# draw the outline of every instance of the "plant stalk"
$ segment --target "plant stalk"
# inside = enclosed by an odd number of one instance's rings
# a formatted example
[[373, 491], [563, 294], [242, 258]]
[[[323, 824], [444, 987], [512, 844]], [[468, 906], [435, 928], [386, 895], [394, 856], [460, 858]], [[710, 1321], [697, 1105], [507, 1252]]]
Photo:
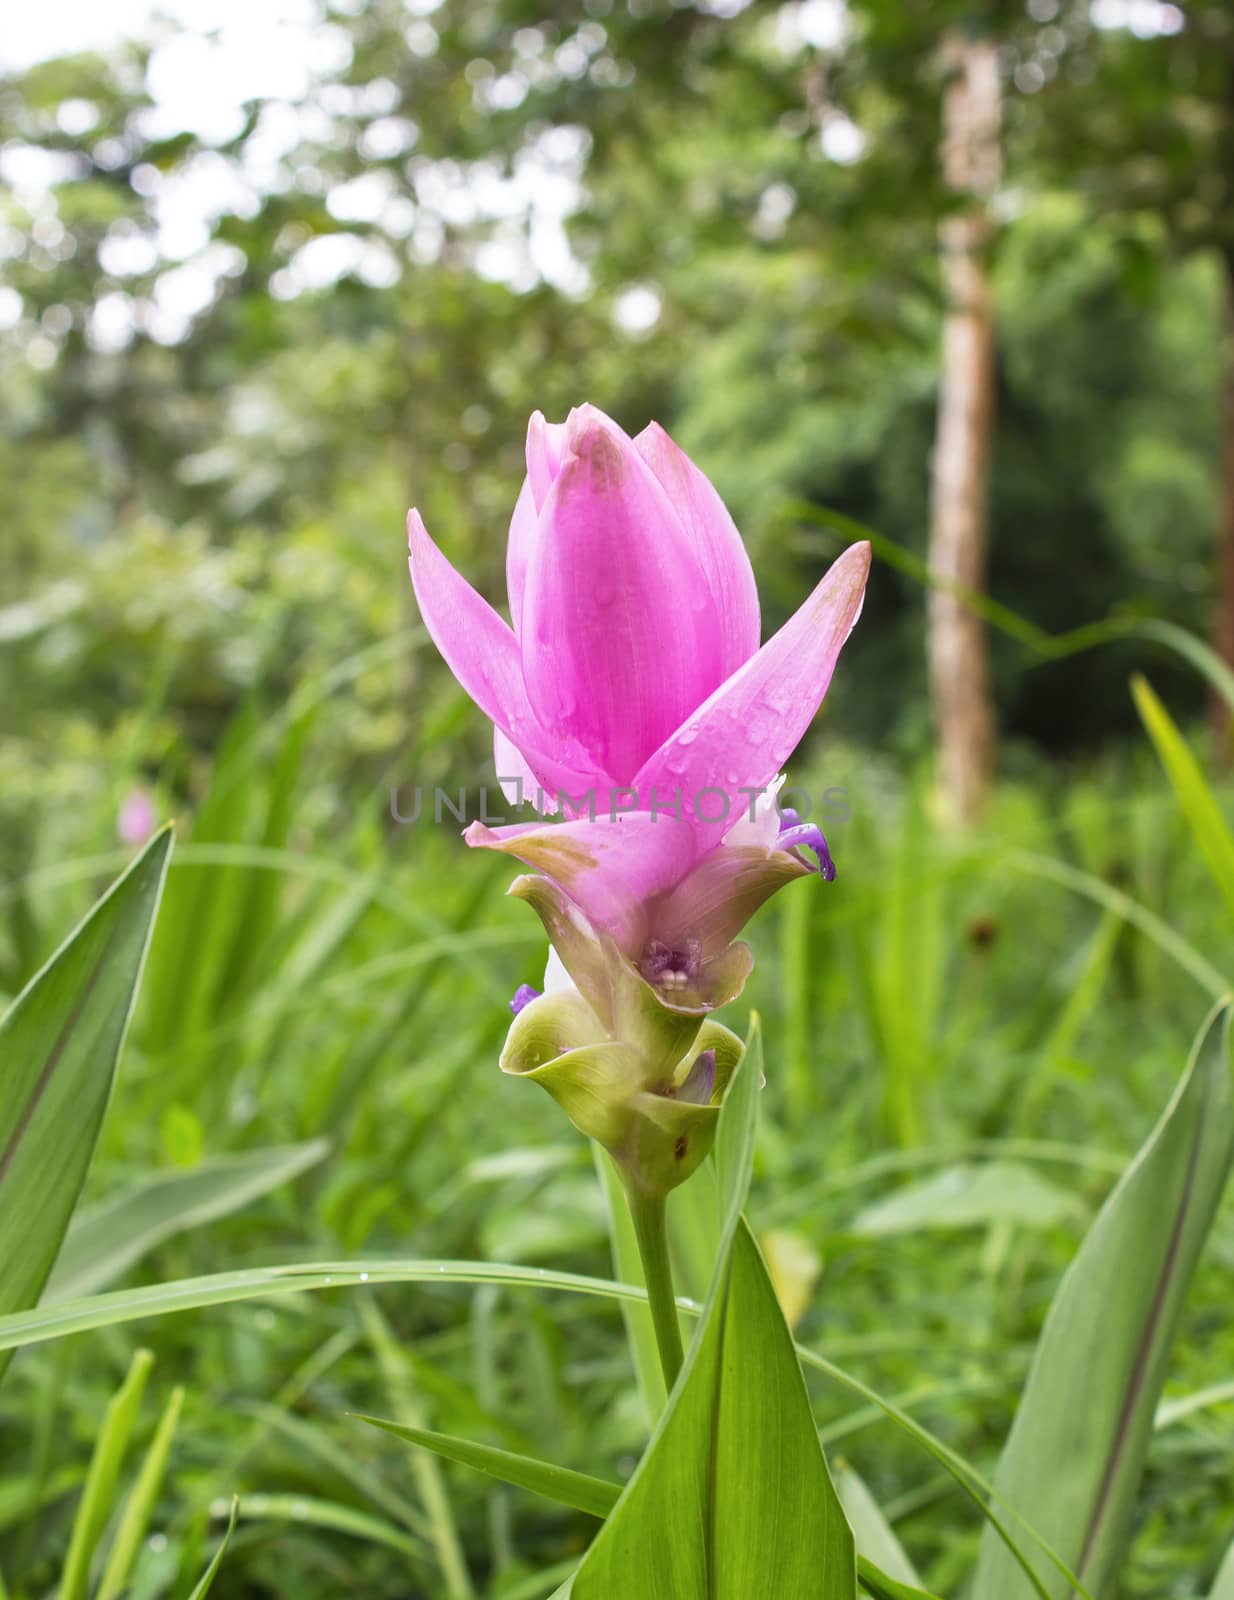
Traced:
[[682, 1366], [683, 1350], [669, 1255], [665, 1196], [649, 1197], [628, 1189], [627, 1193], [647, 1289], [650, 1309], [661, 1365], [667, 1389], [671, 1391]]

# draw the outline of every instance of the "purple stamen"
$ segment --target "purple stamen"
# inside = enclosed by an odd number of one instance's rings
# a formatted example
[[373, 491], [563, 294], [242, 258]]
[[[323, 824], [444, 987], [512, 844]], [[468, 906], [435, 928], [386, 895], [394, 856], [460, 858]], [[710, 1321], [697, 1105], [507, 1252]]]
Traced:
[[683, 949], [675, 949], [652, 937], [647, 943], [638, 967], [646, 982], [668, 990], [684, 990], [697, 975], [701, 964], [701, 943], [694, 939], [687, 940]]
[[509, 1002], [509, 1008], [516, 1017], [529, 1003], [540, 997], [540, 992], [529, 984], [523, 983], [517, 989]]
[[778, 848], [797, 852], [803, 847], [812, 850], [817, 859], [817, 870], [823, 881], [832, 882], [836, 876], [836, 868], [824, 835], [816, 824], [800, 822], [799, 815], [788, 807], [780, 811], [781, 827], [776, 843]]

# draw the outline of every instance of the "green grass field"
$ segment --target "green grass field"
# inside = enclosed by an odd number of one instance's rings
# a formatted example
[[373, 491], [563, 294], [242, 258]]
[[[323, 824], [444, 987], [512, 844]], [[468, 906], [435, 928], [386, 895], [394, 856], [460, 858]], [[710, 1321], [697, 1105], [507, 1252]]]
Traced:
[[[730, 1024], [750, 1005], [762, 1018], [767, 1074], [749, 1215], [799, 1340], [904, 1409], [981, 1471], [993, 1471], [1050, 1298], [1098, 1205], [1167, 1102], [1230, 957], [1229, 916], [1149, 745], [1069, 772], [1041, 770], [1002, 786], [986, 826], [958, 842], [931, 823], [925, 790], [857, 750], [825, 747], [796, 780], [845, 787], [852, 817], [831, 836], [839, 880], [795, 886], [752, 927], [758, 969]], [[355, 688], [346, 669], [302, 689], [294, 717], [234, 722], [179, 833], [141, 997], [83, 1202], [46, 1300], [251, 1267], [391, 1257], [481, 1261], [612, 1276], [606, 1208], [590, 1152], [547, 1097], [497, 1071], [510, 992], [540, 974], [546, 945], [527, 909], [503, 899], [507, 867], [462, 847], [455, 826], [393, 824], [385, 780], [338, 789], [323, 778], [319, 750]], [[188, 1594], [239, 1495], [241, 1509], [216, 1592], [227, 1595], [538, 1596], [551, 1592], [594, 1534], [593, 1520], [377, 1433], [350, 1414], [389, 1416], [620, 1480], [634, 1467], [647, 1430], [618, 1306], [603, 1299], [497, 1282], [333, 1287], [253, 1298], [84, 1332], [19, 1352], [0, 1392], [0, 1565], [12, 1597], [56, 1593], [100, 1420], [139, 1348], [154, 1356], [108, 1515], [111, 1519], [176, 1388], [184, 1400], [127, 1593]], [[1228, 1540], [1232, 1224], [1225, 1206], [1192, 1287], [1155, 1427], [1124, 1595], [1206, 1596]], [[833, 1380], [807, 1368], [817, 1421], [833, 1467], [861, 1475], [932, 1593], [954, 1594], [972, 1566], [982, 1519], [951, 1478], [901, 1427]], [[121, 866], [109, 807], [65, 811], [6, 898], [14, 992]], [[680, 1289], [701, 1297], [708, 1263], [690, 1215], [679, 1218]], [[400, 671], [394, 652], [364, 671]]]

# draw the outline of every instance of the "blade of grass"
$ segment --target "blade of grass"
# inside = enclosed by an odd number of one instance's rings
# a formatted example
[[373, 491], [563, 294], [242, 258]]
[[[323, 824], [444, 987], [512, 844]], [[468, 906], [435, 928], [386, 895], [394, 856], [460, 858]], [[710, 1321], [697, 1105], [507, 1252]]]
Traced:
[[1137, 710], [1154, 746], [1196, 843], [1207, 863], [1228, 910], [1234, 916], [1234, 839], [1198, 761], [1163, 705], [1143, 677], [1137, 675], [1132, 681], [1132, 693]]
[[382, 1519], [342, 1503], [321, 1498], [291, 1494], [245, 1494], [240, 1498], [238, 1516], [240, 1521], [276, 1521], [321, 1528], [345, 1534], [414, 1557], [420, 1553], [417, 1543], [401, 1529]]
[[1234, 1600], [1234, 1544], [1232, 1544], [1223, 1561], [1215, 1581], [1210, 1600]]
[[857, 1543], [859, 1559], [863, 1556], [876, 1563], [882, 1575], [910, 1586], [920, 1584], [920, 1579], [889, 1522], [863, 1479], [851, 1465], [840, 1461], [834, 1468], [837, 1490]]
[[91, 1562], [114, 1502], [116, 1484], [154, 1358], [148, 1349], [136, 1350], [126, 1377], [106, 1408], [74, 1519], [58, 1593], [59, 1600], [84, 1600], [88, 1587]]
[[325, 1157], [330, 1147], [325, 1139], [294, 1145], [251, 1150], [203, 1162], [188, 1171], [158, 1172], [74, 1217], [45, 1294], [45, 1301], [76, 1299], [100, 1289], [137, 1263], [147, 1252], [170, 1237], [228, 1215], [292, 1179]]
[[[429, 1535], [450, 1600], [469, 1600], [474, 1593], [444, 1478], [432, 1458], [417, 1454], [413, 1467], [417, 1488], [429, 1525]], [[360, 1299], [360, 1317], [377, 1358], [384, 1381], [401, 1420], [408, 1426], [419, 1427], [423, 1420], [419, 1401], [413, 1390], [410, 1372], [390, 1329], [370, 1294]]]
[[1003, 634], [1033, 651], [1042, 661], [1055, 661], [1118, 641], [1139, 638], [1164, 645], [1182, 657], [1208, 681], [1234, 712], [1234, 674], [1211, 647], [1198, 637], [1175, 624], [1156, 618], [1118, 617], [1098, 620], [1060, 634], [1052, 634], [988, 596], [934, 572], [923, 559], [904, 547], [845, 515], [801, 501], [788, 501], [782, 509], [785, 517], [837, 532], [847, 541], [868, 540], [877, 559], [925, 586], [950, 595]]
[[1130, 896], [1093, 875], [1067, 863], [1028, 851], [1012, 850], [1002, 857], [1002, 864], [1034, 876], [1049, 879], [1105, 907], [1136, 927], [1150, 938], [1202, 987], [1211, 1000], [1219, 1000], [1230, 992], [1230, 981], [1167, 923]]
[[166, 1472], [171, 1448], [183, 1403], [185, 1389], [177, 1386], [170, 1397], [127, 1502], [111, 1546], [94, 1600], [116, 1600], [126, 1586], [147, 1531]]
[[539, 1459], [500, 1448], [363, 1414], [352, 1414], [356, 1420], [380, 1429], [423, 1449], [534, 1493], [552, 1501], [572, 1507], [602, 1519], [611, 1510], [622, 1492], [619, 1485]]
[[[368, 1261], [295, 1265], [232, 1272], [95, 1296], [85, 1300], [0, 1318], [0, 1350], [21, 1347], [92, 1329], [209, 1306], [328, 1288], [426, 1282], [470, 1284], [490, 1282], [646, 1303], [646, 1291], [636, 1286], [569, 1273], [491, 1263], [436, 1261], [393, 1262], [378, 1258]], [[800, 1360], [875, 1406], [942, 1464], [1012, 1549], [1019, 1550], [1003, 1522], [981, 1496], [991, 1491], [979, 1473], [917, 1422], [856, 1377], [805, 1346], [795, 1346]], [[678, 1308], [687, 1315], [699, 1315], [699, 1303], [679, 1297]], [[1091, 1600], [1082, 1585], [1076, 1584], [1078, 1594]], [[1044, 1553], [1057, 1565], [1048, 1548]]]
[[206, 1570], [190, 1594], [189, 1600], [205, 1600], [220, 1569], [236, 1525], [238, 1506], [238, 1501], [234, 1496], [231, 1503], [228, 1525], [225, 1530], [219, 1547]]

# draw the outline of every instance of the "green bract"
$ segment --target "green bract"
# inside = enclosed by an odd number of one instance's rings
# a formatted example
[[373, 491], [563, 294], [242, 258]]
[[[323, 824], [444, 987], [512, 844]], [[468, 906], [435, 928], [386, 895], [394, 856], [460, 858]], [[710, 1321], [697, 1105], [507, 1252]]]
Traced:
[[667, 1005], [608, 939], [593, 932], [557, 887], [544, 878], [518, 878], [510, 892], [530, 902], [540, 915], [575, 986], [545, 994], [528, 1004], [513, 1021], [500, 1061], [503, 1071], [533, 1079], [549, 1091], [581, 1132], [604, 1146], [617, 1162], [627, 1186], [645, 1196], [663, 1196], [691, 1175], [712, 1147], [719, 1107], [743, 1046], [737, 1036], [705, 1014], [744, 981], [749, 955], [744, 946], [732, 946], [705, 1004]]

